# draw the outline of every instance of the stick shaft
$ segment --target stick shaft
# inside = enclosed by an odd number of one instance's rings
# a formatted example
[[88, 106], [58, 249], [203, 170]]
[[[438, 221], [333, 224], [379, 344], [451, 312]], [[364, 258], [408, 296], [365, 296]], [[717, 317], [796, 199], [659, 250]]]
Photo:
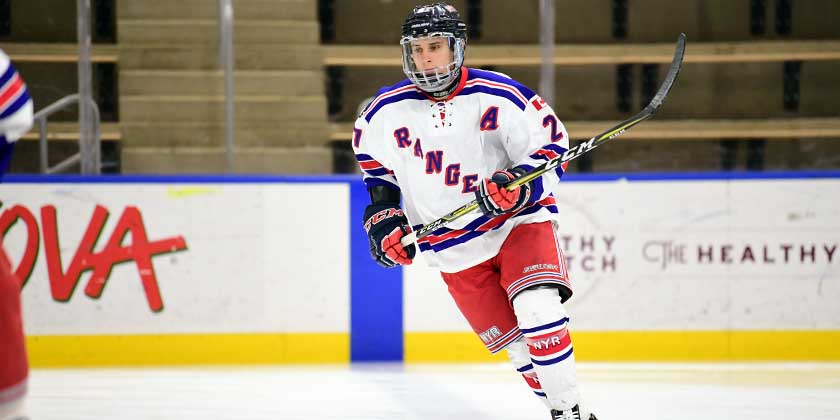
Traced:
[[[504, 186], [510, 190], [527, 183], [563, 164], [572, 160], [617, 137], [634, 126], [648, 119], [652, 118], [667, 96], [677, 77], [681, 68], [685, 47], [685, 34], [680, 34], [676, 44], [675, 53], [670, 67], [665, 79], [654, 97], [644, 109], [632, 117], [601, 133], [584, 142], [572, 147], [563, 154], [536, 167], [527, 173]], [[478, 208], [478, 203], [475, 199], [440, 218], [404, 236], [401, 240], [402, 245], [407, 246], [421, 238], [469, 213]]]

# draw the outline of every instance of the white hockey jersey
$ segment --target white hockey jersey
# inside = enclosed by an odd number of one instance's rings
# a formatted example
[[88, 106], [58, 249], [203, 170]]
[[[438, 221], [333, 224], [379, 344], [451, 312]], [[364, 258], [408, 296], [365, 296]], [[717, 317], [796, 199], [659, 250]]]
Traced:
[[33, 121], [33, 104], [25, 84], [11, 63], [8, 56], [0, 49], [0, 179], [6, 171], [11, 159], [14, 143], [31, 128]]
[[[407, 218], [415, 229], [444, 215], [472, 200], [481, 180], [502, 169], [520, 167], [529, 170], [569, 149], [568, 135], [565, 128], [548, 105], [530, 89], [502, 74], [464, 67], [456, 90], [444, 100], [434, 100], [407, 79], [395, 85], [381, 89], [356, 120], [352, 141], [354, 150], [367, 186], [384, 185], [400, 190]], [[533, 223], [556, 219], [557, 209], [551, 191], [563, 174], [565, 164], [535, 180], [529, 205], [521, 210], [490, 219], [476, 210], [418, 240], [418, 246], [428, 264], [444, 272], [455, 272], [471, 267], [495, 256], [513, 227], [522, 223]]]

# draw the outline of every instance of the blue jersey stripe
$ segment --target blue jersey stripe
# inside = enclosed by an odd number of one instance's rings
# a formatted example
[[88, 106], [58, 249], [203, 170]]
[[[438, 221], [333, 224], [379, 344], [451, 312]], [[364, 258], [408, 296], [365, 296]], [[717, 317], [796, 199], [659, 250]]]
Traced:
[[[432, 251], [439, 252], [460, 244], [465, 243], [490, 231], [498, 229], [510, 220], [517, 217], [532, 214], [542, 209], [544, 209], [552, 213], [558, 213], [557, 205], [551, 204], [546, 206], [540, 205], [535, 205], [525, 209], [518, 213], [514, 216], [489, 230], [475, 231], [477, 230], [470, 231], [468, 230], [474, 229], [488, 220], [485, 216], [481, 216], [477, 219], [469, 224], [463, 229], [467, 232], [458, 237], [446, 240], [436, 244], [432, 245], [428, 242], [420, 243], [418, 248], [422, 251]], [[434, 232], [445, 233], [450, 230], [443, 231], [440, 229]], [[483, 219], [481, 223], [478, 222]]]
[[568, 150], [567, 149], [555, 143], [551, 143], [542, 147], [542, 149], [549, 150], [562, 155], [564, 153]]
[[[409, 79], [405, 79], [393, 85], [380, 88], [376, 93], [373, 99], [365, 108], [362, 112], [366, 119], [369, 123], [373, 115], [387, 103], [393, 103], [403, 99], [411, 99], [409, 98], [402, 98], [398, 100], [391, 101], [384, 103], [387, 99], [377, 103], [380, 97], [391, 92], [413, 84]], [[375, 102], [376, 104], [375, 108], [371, 109], [371, 107]], [[413, 92], [419, 94], [419, 92], [415, 91]], [[418, 96], [422, 97], [422, 93]], [[399, 94], [394, 96], [400, 96]]]
[[478, 69], [468, 68], [468, 80], [479, 79], [484, 79], [510, 86], [516, 89], [528, 100], [537, 94], [532, 90], [518, 82], [510, 78], [497, 73]]
[[388, 169], [383, 167], [384, 168], [366, 170], [368, 169], [363, 169], [364, 172], [372, 176], [380, 176], [389, 174], [389, 170]]
[[356, 160], [360, 162], [363, 161], [368, 161], [375, 160], [372, 156], [367, 154], [363, 154], [359, 153], [360, 154], [355, 154]]
[[484, 93], [505, 98], [509, 100], [519, 108], [524, 111], [527, 105], [511, 92], [507, 90], [499, 88], [495, 88], [484, 85], [473, 85], [463, 89], [459, 94], [464, 96], [479, 93]]
[[378, 97], [391, 91], [397, 90], [397, 89], [413, 84], [409, 79], [405, 79], [393, 85], [380, 88], [376, 93], [375, 97]]
[[537, 160], [543, 160], [548, 161], [552, 159], [548, 156], [542, 155], [538, 153], [542, 151], [557, 153], [555, 154], [561, 155], [569, 150], [557, 144], [552, 143], [544, 146], [529, 156], [531, 158]]
[[[482, 215], [480, 215], [464, 226], [461, 230], [466, 232], [467, 231], [476, 230], [481, 226], [487, 223], [492, 218]], [[453, 231], [453, 229], [442, 227], [432, 232], [431, 235], [440, 236], [449, 233]], [[526, 210], [524, 210], [513, 217], [515, 217], [525, 213]], [[421, 224], [412, 228], [418, 229], [424, 225]], [[495, 227], [503, 225], [503, 223]]]
[[[403, 92], [381, 100], [371, 109], [365, 114], [365, 119], [368, 123], [376, 113], [386, 105], [399, 102], [405, 100], [423, 100], [428, 99], [423, 94], [415, 90], [408, 90], [410, 91]], [[375, 99], [372, 103], [377, 101], [379, 99]]]
[[488, 231], [473, 231], [465, 234], [457, 238], [455, 238], [433, 245], [426, 243], [420, 243], [419, 247], [421, 251], [433, 251], [438, 252], [450, 248], [450, 247], [464, 243], [474, 238], [483, 235]]
[[[366, 121], [370, 122], [373, 116], [386, 105], [410, 99], [417, 100], [424, 100], [429, 98], [418, 90], [412, 90], [400, 93], [384, 99], [379, 99], [384, 95], [413, 84], [409, 79], [405, 79], [394, 85], [381, 88], [377, 93], [375, 97], [363, 112]], [[490, 82], [506, 85], [519, 92], [527, 100], [535, 96], [535, 92], [512, 79], [496, 73], [477, 69], [469, 68], [467, 81], [483, 79]], [[527, 107], [527, 102], [523, 102], [517, 95], [507, 90], [484, 85], [473, 85], [463, 89], [458, 95], [468, 95], [476, 93], [483, 93], [506, 98], [522, 110]]]
[[11, 63], [12, 62], [10, 62], [7, 68], [4, 72], [0, 78], [0, 88], [1, 88], [7, 84], [15, 74], [15, 69]]
[[16, 112], [25, 105], [26, 102], [30, 100], [30, 96], [28, 92], [25, 87], [22, 87], [23, 93], [11, 104], [0, 114], [0, 119], [8, 117]]
[[[532, 189], [531, 196], [529, 199], [529, 203], [532, 204], [543, 199], [542, 195], [545, 191], [542, 177], [538, 177], [531, 182]], [[549, 192], [548, 196], [552, 196], [553, 194]]]

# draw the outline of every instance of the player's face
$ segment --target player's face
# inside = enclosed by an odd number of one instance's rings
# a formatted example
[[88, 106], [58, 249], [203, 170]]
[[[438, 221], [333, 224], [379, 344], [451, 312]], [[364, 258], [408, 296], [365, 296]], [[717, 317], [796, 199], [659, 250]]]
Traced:
[[430, 38], [423, 38], [411, 41], [412, 54], [411, 55], [416, 67], [420, 71], [425, 71], [447, 66], [453, 61], [453, 53], [448, 46], [447, 38], [443, 37], [434, 37]]

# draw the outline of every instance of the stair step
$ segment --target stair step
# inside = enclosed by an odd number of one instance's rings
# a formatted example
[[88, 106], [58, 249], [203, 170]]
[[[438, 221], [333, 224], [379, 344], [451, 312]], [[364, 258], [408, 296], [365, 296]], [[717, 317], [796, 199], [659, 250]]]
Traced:
[[[194, 44], [217, 45], [219, 28], [216, 20], [201, 20], [197, 19], [185, 20], [172, 19], [166, 20], [141, 20], [128, 19], [119, 21], [119, 41], [121, 46], [136, 44]], [[234, 23], [234, 44], [265, 43], [292, 44], [311, 44], [316, 47], [319, 42], [319, 26], [317, 21], [273, 20], [247, 20]]]
[[[224, 148], [186, 148], [122, 147], [121, 152], [121, 169], [123, 174], [151, 173], [156, 174], [179, 173], [223, 173], [226, 169], [226, 153]], [[273, 173], [326, 174], [332, 171], [332, 155], [329, 147], [303, 147], [299, 148], [237, 148], [235, 153], [236, 161], [236, 173]]]
[[[74, 43], [21, 42], [2, 42], [0, 47], [11, 59], [15, 63], [27, 62], [50, 63], [78, 63], [79, 46]], [[119, 47], [113, 44], [91, 44], [91, 61], [94, 63], [115, 63], [118, 61]]]
[[[206, 0], [121, 0], [117, 11], [119, 20], [128, 19], [218, 19], [218, 1]], [[233, 13], [236, 20], [245, 19], [307, 20], [317, 20], [317, 2], [313, 0], [236, 0], [233, 4]]]
[[[124, 95], [224, 95], [225, 91], [223, 71], [182, 71], [128, 70], [120, 73], [120, 92]], [[315, 71], [234, 71], [234, 91], [236, 95], [247, 95], [272, 94], [290, 96], [322, 95], [324, 90], [322, 73]]]
[[[173, 96], [137, 96], [128, 95], [120, 97], [120, 106], [121, 120], [127, 122], [201, 121], [206, 122], [223, 122], [225, 117], [225, 104], [223, 96], [199, 96], [195, 95]], [[324, 96], [237, 96], [235, 100], [235, 120], [252, 123], [262, 122], [275, 124], [281, 122], [326, 121], [326, 100]]]
[[[181, 123], [167, 122], [151, 122], [149, 123], [124, 123], [120, 125], [124, 147], [224, 147], [226, 139], [225, 125], [219, 123], [185, 122]], [[237, 147], [284, 147], [323, 146], [330, 142], [327, 126], [319, 121], [306, 123], [261, 125], [235, 121], [234, 126], [234, 139]]]
[[[47, 125], [47, 139], [50, 141], [78, 141], [79, 137], [79, 125], [77, 122], [49, 121]], [[117, 124], [112, 122], [102, 122], [100, 125], [100, 141], [118, 141], [122, 139], [122, 134]], [[19, 139], [24, 141], [29, 140], [38, 141], [40, 134], [37, 124]]]
[[[219, 51], [215, 48], [199, 48], [188, 45], [134, 44], [136, 45], [121, 45], [119, 62], [121, 70], [134, 69], [187, 70], [211, 70], [219, 68]], [[260, 43], [235, 46], [234, 66], [238, 70], [322, 70], [322, 50], [314, 45], [284, 45]]]

